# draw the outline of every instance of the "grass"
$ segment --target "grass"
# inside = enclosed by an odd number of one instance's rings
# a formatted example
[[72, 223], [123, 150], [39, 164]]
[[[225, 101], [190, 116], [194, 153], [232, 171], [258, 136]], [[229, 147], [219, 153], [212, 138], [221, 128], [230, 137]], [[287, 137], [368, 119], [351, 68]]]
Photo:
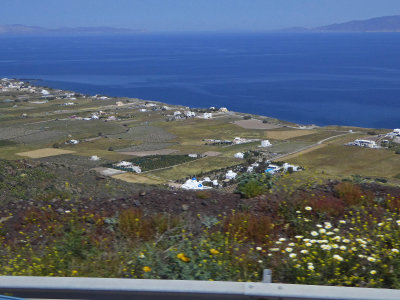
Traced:
[[345, 176], [357, 174], [364, 176], [391, 177], [395, 177], [397, 175], [400, 168], [400, 160], [393, 152], [382, 149], [369, 149], [340, 145], [330, 144], [326, 147], [317, 149], [314, 151], [303, 154], [289, 160], [290, 163], [304, 166], [306, 169], [321, 170], [328, 174]]
[[23, 152], [17, 153], [17, 155], [22, 156], [24, 156], [32, 158], [41, 158], [46, 157], [59, 155], [64, 154], [69, 154], [74, 153], [74, 151], [62, 149], [48, 148], [41, 148], [43, 149], [38, 149], [33, 151]]

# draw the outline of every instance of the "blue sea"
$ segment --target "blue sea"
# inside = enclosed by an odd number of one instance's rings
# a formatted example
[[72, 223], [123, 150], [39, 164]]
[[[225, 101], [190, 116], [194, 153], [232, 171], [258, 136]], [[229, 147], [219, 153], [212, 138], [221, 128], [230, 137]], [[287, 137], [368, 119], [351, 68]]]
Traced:
[[333, 124], [385, 128], [400, 127], [400, 33], [364, 33], [356, 34], [316, 33], [270, 33], [266, 34], [178, 34], [172, 35], [140, 34], [132, 36], [64, 37], [0, 37], [0, 77], [31, 79], [41, 79], [36, 83], [51, 87], [78, 91], [83, 93], [133, 97], [196, 107], [225, 106], [231, 110], [268, 116], [303, 124], [329, 125]]

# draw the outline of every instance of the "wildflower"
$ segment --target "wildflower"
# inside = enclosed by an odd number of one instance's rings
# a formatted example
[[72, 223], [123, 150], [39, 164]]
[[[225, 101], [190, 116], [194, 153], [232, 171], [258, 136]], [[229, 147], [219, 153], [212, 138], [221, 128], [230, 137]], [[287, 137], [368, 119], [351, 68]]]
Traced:
[[72, 270], [71, 274], [74, 275], [75, 275], [79, 272], [76, 270]]
[[311, 247], [313, 245], [311, 243], [307, 243], [305, 244], [307, 247]]
[[295, 258], [297, 255], [298, 254], [292, 253], [288, 256], [291, 258]]
[[305, 242], [309, 242], [311, 240], [307, 238], [302, 240]]
[[144, 253], [140, 253], [139, 258], [145, 258], [145, 257]]
[[310, 271], [314, 270], [314, 266], [312, 265], [308, 265], [307, 269], [308, 267], [308, 270], [312, 270]]
[[333, 255], [333, 259], [340, 261], [343, 261], [343, 258], [341, 256], [337, 255]]
[[400, 224], [400, 220], [397, 220], [396, 222], [399, 226]]
[[263, 263], [263, 261], [262, 260], [258, 260], [258, 263]]
[[377, 273], [376, 270], [371, 270], [370, 273], [371, 275], [375, 275]]
[[307, 207], [306, 205], [305, 210], [310, 211], [312, 210], [312, 207], [308, 206]]
[[317, 240], [313, 239], [309, 241], [313, 244], [317, 243]]
[[332, 249], [333, 248], [329, 245], [326, 245], [324, 244], [320, 246], [322, 248], [320, 249], [327, 250], [328, 251]]
[[284, 250], [286, 250], [286, 252], [291, 252], [294, 250], [292, 248], [288, 247]]
[[65, 213], [70, 213], [72, 211], [68, 210], [65, 210]]
[[216, 255], [220, 253], [219, 251], [213, 248], [211, 250], [210, 248], [210, 252], [212, 255]]
[[377, 226], [380, 227], [384, 225], [384, 223], [382, 222], [380, 223], [378, 223]]
[[329, 235], [334, 235], [334, 232], [326, 232], [326, 235], [331, 236]]
[[376, 259], [373, 257], [369, 256], [368, 258], [367, 256], [367, 260], [371, 262], [376, 262]]
[[336, 244], [332, 244], [332, 248], [336, 249], [340, 247]]
[[333, 227], [332, 226], [330, 222], [324, 222], [325, 229], [329, 229]]
[[397, 254], [398, 252], [399, 254], [399, 250], [395, 248], [391, 249], [392, 252]]
[[345, 250], [348, 248], [345, 246], [340, 246], [339, 249], [344, 251]]
[[261, 251], [262, 249], [262, 247], [256, 247], [257, 252], [258, 251]]
[[346, 243], [350, 243], [350, 240], [348, 239], [343, 239], [343, 242]]
[[319, 233], [323, 234], [326, 233], [326, 230], [322, 228], [320, 230], [319, 228]]
[[334, 232], [338, 232], [341, 231], [337, 228], [333, 229]]
[[289, 243], [288, 245], [292, 247], [296, 246], [295, 245], [295, 243]]
[[150, 272], [152, 270], [151, 267], [147, 266], [144, 266], [142, 270], [145, 272]]
[[278, 242], [279, 241], [282, 242], [287, 240], [285, 239], [287, 238], [279, 238]]
[[339, 223], [342, 224], [346, 224], [346, 221], [344, 220], [339, 220]]
[[324, 227], [322, 225], [318, 224], [317, 223], [316, 227], [320, 228]]
[[302, 239], [304, 237], [301, 235], [296, 235], [295, 238], [298, 239]]
[[309, 253], [308, 252], [308, 250], [304, 250], [306, 249], [302, 250], [301, 249], [300, 253], [305, 254]]
[[311, 234], [313, 236], [318, 236], [318, 232], [314, 231], [312, 231]]
[[275, 252], [281, 250], [278, 248], [271, 248], [268, 250]]
[[297, 214], [300, 214], [302, 212], [300, 211], [296, 211]]

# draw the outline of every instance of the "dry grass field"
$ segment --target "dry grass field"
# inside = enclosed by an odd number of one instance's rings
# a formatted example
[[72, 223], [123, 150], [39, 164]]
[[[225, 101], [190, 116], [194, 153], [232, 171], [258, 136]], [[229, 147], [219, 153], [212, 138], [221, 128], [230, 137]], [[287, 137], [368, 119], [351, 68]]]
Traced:
[[385, 177], [394, 177], [400, 173], [400, 156], [391, 151], [383, 149], [371, 149], [332, 144], [330, 144], [325, 147], [320, 148], [310, 152], [305, 153], [289, 159], [290, 163], [301, 165], [308, 169], [318, 170], [323, 171], [327, 174], [338, 176], [345, 176], [358, 174], [362, 176]]
[[160, 184], [165, 183], [161, 180], [159, 180], [155, 177], [154, 176], [140, 175], [128, 172], [126, 173], [120, 174], [112, 176], [112, 178], [118, 179], [126, 182], [133, 183], [153, 184]]
[[75, 153], [75, 151], [61, 149], [49, 148], [44, 148], [40, 149], [31, 151], [16, 153], [17, 155], [22, 156], [33, 158], [41, 158], [58, 155]]
[[280, 140], [284, 140], [302, 136], [309, 135], [316, 133], [316, 131], [314, 130], [279, 130], [275, 131], [266, 131], [265, 136], [266, 134], [266, 138]]
[[247, 120], [238, 120], [233, 123], [245, 129], [256, 129], [261, 130], [274, 129], [282, 127], [281, 125], [274, 124], [268, 123], [264, 123], [260, 120], [256, 119], [251, 119]]

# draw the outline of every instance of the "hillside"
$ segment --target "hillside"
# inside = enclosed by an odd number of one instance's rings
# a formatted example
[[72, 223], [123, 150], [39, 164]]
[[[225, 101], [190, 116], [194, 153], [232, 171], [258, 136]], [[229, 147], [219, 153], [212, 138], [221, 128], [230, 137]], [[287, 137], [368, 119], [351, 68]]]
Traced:
[[355, 20], [343, 23], [339, 23], [335, 24], [318, 27], [311, 30], [314, 31], [319, 31], [342, 32], [400, 32], [400, 15], [396, 15], [394, 16], [386, 16], [380, 17], [364, 20]]

